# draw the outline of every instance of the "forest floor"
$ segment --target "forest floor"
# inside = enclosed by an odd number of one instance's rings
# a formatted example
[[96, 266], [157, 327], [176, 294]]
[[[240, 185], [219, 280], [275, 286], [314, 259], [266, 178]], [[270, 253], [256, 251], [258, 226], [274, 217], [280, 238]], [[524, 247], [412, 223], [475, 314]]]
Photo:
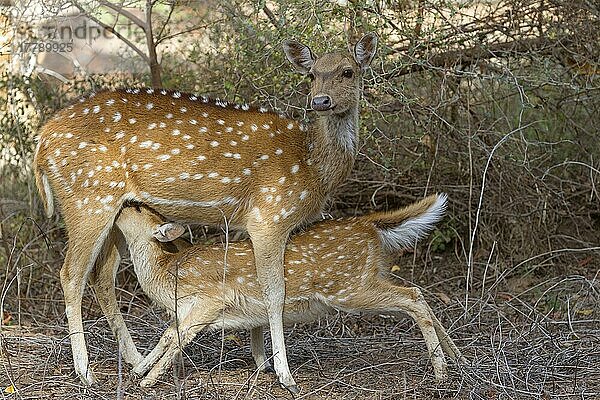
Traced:
[[[468, 298], [464, 289], [465, 275], [461, 266], [448, 267], [445, 260], [435, 256], [432, 265], [401, 268], [397, 273], [398, 283], [415, 282], [423, 289], [430, 304], [468, 360], [466, 364], [449, 363], [449, 381], [441, 385], [435, 382], [420, 331], [408, 316], [400, 317], [336, 314], [312, 324], [296, 325], [285, 330], [290, 366], [302, 393], [293, 396], [278, 386], [274, 374], [257, 373], [251, 357], [248, 332], [223, 332], [201, 333], [185, 351], [182, 363], [153, 388], [143, 390], [129, 368], [119, 360], [116, 343], [91, 291], [87, 290], [84, 299], [84, 317], [91, 362], [100, 383], [90, 388], [83, 387], [74, 372], [68, 335], [61, 299], [43, 309], [53, 311], [51, 316], [40, 314], [34, 303], [8, 301], [5, 307], [14, 319], [0, 331], [2, 399], [261, 399], [510, 399], [600, 399], [600, 284], [597, 278], [598, 260], [572, 258], [572, 265], [556, 265], [537, 274], [486, 278], [486, 287], [471, 288]], [[141, 352], [146, 353], [157, 341], [169, 321], [167, 316], [147, 301], [136, 287], [119, 292], [127, 324]]]

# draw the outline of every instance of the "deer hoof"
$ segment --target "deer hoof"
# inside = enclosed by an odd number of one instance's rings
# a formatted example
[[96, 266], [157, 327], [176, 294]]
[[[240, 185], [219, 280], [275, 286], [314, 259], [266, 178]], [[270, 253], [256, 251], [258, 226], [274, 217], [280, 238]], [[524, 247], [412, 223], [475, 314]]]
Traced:
[[87, 386], [91, 386], [97, 383], [97, 379], [92, 369], [91, 368], [87, 368], [87, 370], [83, 373], [79, 374], [81, 382], [85, 385]]
[[285, 387], [291, 394], [295, 395], [300, 393], [300, 390], [298, 386], [296, 385], [291, 385], [289, 386], [285, 386]]
[[261, 371], [265, 373], [275, 373], [275, 371], [273, 367], [270, 363], [267, 362], [263, 364], [262, 367]]

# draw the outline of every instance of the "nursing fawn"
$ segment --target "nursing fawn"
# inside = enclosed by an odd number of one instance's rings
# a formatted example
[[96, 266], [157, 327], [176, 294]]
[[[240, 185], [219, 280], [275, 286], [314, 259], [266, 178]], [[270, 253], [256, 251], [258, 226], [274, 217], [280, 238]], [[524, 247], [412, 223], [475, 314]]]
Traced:
[[295, 393], [297, 389], [287, 363], [282, 321], [285, 290], [283, 268], [283, 252], [291, 231], [315, 218], [333, 191], [345, 180], [353, 165], [357, 149], [359, 106], [363, 75], [375, 54], [377, 36], [368, 33], [355, 46], [352, 53], [336, 52], [317, 57], [307, 46], [295, 41], [284, 42], [285, 54], [297, 70], [311, 77], [311, 105], [317, 117], [305, 125], [266, 110], [169, 90], [133, 89], [93, 93], [61, 111], [41, 129], [34, 162], [36, 183], [49, 216], [54, 212], [54, 199], [58, 200], [68, 233], [69, 241], [61, 274], [75, 370], [85, 384], [91, 384], [96, 380], [89, 365], [81, 313], [83, 289], [89, 277], [104, 313], [117, 339], [125, 361], [135, 366], [142, 358], [132, 341], [116, 302], [114, 278], [119, 259], [113, 227], [116, 216], [127, 201], [135, 201], [149, 205], [170, 219], [212, 224], [224, 224], [246, 230], [251, 238], [259, 289], [264, 297], [272, 339], [275, 370], [282, 384]]
[[[446, 379], [445, 353], [453, 359], [461, 358], [460, 352], [426, 302], [418, 288], [396, 286], [385, 277], [391, 255], [399, 249], [413, 244], [431, 230], [445, 211], [446, 195], [433, 195], [398, 211], [321, 222], [292, 237], [285, 250], [285, 274], [286, 294], [283, 318], [285, 323], [308, 321], [336, 311], [386, 313], [406, 312], [415, 320], [422, 332], [437, 381]], [[141, 386], [152, 386], [186, 344], [190, 343], [201, 330], [223, 328], [252, 329], [251, 348], [257, 366], [262, 369], [267, 365], [262, 336], [255, 333], [269, 323], [267, 307], [260, 290], [250, 241], [208, 246], [196, 245], [176, 253], [164, 251], [161, 243], [173, 240], [184, 232], [183, 226], [176, 223], [165, 223], [161, 216], [144, 206], [124, 207], [116, 222], [127, 243], [136, 274], [142, 288], [152, 300], [176, 315], [177, 321], [168, 328], [156, 346], [133, 371], [140, 376], [151, 370], [141, 382]]]

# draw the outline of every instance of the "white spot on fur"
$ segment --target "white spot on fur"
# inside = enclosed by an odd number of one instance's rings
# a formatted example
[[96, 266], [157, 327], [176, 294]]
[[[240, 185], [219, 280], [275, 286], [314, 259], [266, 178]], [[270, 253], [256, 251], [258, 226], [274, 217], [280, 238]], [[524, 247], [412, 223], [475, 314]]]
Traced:
[[253, 207], [252, 212], [253, 217], [254, 217], [257, 222], [261, 222], [263, 221], [263, 217], [262, 216], [259, 208], [257, 207]]

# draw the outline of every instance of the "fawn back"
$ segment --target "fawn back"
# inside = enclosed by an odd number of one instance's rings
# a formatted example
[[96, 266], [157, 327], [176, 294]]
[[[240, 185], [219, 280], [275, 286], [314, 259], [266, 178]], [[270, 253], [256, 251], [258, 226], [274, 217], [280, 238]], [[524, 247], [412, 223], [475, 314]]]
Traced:
[[[430, 231], [445, 213], [446, 195], [432, 195], [410, 206], [388, 213], [374, 213], [360, 217], [323, 221], [313, 225], [307, 230], [291, 237], [285, 252], [285, 268], [286, 296], [284, 318], [288, 323], [313, 319], [329, 310], [344, 308], [344, 303], [373, 286], [377, 286], [388, 270], [390, 256], [399, 249], [410, 246]], [[123, 209], [116, 223], [129, 245], [133, 263], [143, 288], [153, 299], [172, 311], [175, 310], [175, 297], [180, 298], [180, 303], [196, 303], [198, 298], [213, 299], [225, 305], [225, 327], [237, 327], [246, 318], [245, 328], [267, 324], [266, 309], [257, 279], [252, 246], [249, 241], [231, 242], [226, 245], [196, 245], [175, 253], [165, 252], [160, 243], [174, 240], [185, 230], [178, 223], [165, 223], [163, 217], [147, 207], [128, 207]]]

